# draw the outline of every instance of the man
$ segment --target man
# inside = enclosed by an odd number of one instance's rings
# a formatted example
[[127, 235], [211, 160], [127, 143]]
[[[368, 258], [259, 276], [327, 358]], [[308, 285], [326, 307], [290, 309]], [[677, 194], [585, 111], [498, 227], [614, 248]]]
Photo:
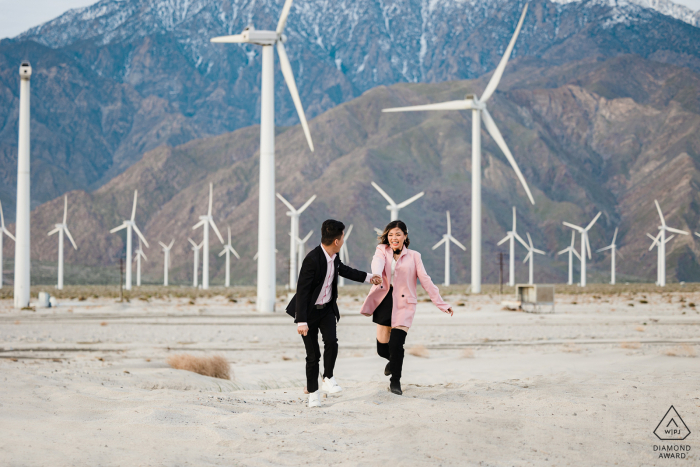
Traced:
[[344, 223], [332, 219], [324, 221], [321, 231], [322, 235], [321, 244], [310, 252], [305, 258], [300, 270], [296, 293], [287, 307], [287, 313], [294, 317], [298, 332], [302, 337], [306, 351], [306, 367], [307, 389], [309, 393], [308, 407], [320, 407], [320, 393], [318, 385], [320, 354], [318, 335], [320, 330], [324, 343], [324, 369], [322, 390], [329, 393], [336, 393], [343, 390], [336, 382], [333, 373], [338, 350], [336, 331], [336, 324], [340, 317], [339, 310], [336, 303], [337, 295], [337, 275], [356, 282], [381, 283], [381, 277], [353, 269], [343, 264], [338, 255], [344, 241]]

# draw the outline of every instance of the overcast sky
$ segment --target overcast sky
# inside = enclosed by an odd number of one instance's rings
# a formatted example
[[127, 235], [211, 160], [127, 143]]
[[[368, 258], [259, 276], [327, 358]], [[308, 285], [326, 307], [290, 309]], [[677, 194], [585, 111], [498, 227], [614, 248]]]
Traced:
[[[85, 6], [96, 3], [96, 0], [0, 0], [0, 38], [13, 37], [26, 30], [34, 26], [41, 24], [58, 16], [67, 10], [73, 8]], [[700, 9], [700, 0], [675, 0], [676, 3], [683, 4], [696, 11]]]

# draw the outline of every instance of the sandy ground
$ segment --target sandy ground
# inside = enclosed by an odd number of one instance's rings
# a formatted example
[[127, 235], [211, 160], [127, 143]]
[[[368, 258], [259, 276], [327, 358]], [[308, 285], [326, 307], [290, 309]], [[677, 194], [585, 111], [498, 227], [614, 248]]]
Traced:
[[[260, 316], [246, 299], [233, 304], [222, 298], [208, 298], [190, 306], [185, 298], [120, 304], [110, 299], [63, 302], [56, 308], [17, 312], [8, 300], [0, 301], [0, 466], [61, 465], [246, 465], [257, 466], [286, 465], [506, 466], [700, 465], [698, 434], [700, 430], [700, 359], [692, 356], [700, 351], [700, 315], [690, 303], [700, 303], [700, 294], [622, 295], [618, 296], [562, 295], [554, 315], [504, 311], [497, 297], [448, 296], [450, 303], [461, 303], [452, 319], [422, 301], [407, 340], [407, 348], [420, 347], [405, 359], [402, 398], [388, 393], [383, 360], [376, 356], [374, 324], [358, 314], [359, 304], [353, 297], [342, 298], [339, 328], [340, 352], [335, 375], [344, 392], [325, 398], [321, 409], [307, 409], [303, 393], [304, 349], [290, 318], [282, 313]], [[692, 433], [685, 441], [663, 443], [690, 446], [685, 459], [659, 459], [654, 447], [662, 444], [652, 433], [670, 406], [674, 405]], [[221, 354], [231, 362], [234, 378], [228, 382], [167, 367], [167, 356], [181, 352], [203, 355]]]

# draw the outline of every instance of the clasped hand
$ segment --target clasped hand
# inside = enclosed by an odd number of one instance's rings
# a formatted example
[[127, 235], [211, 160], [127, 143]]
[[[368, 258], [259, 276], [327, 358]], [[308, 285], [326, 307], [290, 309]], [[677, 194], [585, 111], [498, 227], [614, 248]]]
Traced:
[[371, 283], [374, 285], [379, 285], [382, 283], [382, 279], [381, 276], [377, 275], [375, 275], [370, 279], [370, 283]]

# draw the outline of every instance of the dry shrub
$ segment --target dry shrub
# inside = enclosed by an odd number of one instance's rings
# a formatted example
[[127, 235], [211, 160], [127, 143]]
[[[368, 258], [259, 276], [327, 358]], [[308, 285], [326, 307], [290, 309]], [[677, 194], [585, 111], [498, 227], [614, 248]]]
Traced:
[[230, 379], [230, 366], [224, 357], [218, 355], [207, 357], [199, 357], [188, 354], [177, 354], [169, 357], [167, 362], [172, 368], [194, 372], [203, 375], [223, 379]]
[[561, 351], [568, 353], [579, 353], [583, 350], [580, 347], [574, 344], [567, 344], [561, 347]]
[[428, 358], [429, 356], [429, 352], [427, 348], [425, 346], [421, 345], [416, 345], [409, 349], [407, 352], [411, 355], [422, 358]]
[[687, 344], [683, 344], [672, 348], [669, 348], [664, 351], [665, 355], [669, 356], [686, 357], [695, 357], [696, 353], [695, 348], [691, 345]]
[[637, 342], [622, 342], [620, 345], [621, 348], [626, 349], [639, 349], [641, 348], [641, 344]]
[[470, 348], [466, 348], [462, 351], [461, 358], [473, 358], [474, 356], [474, 350]]

